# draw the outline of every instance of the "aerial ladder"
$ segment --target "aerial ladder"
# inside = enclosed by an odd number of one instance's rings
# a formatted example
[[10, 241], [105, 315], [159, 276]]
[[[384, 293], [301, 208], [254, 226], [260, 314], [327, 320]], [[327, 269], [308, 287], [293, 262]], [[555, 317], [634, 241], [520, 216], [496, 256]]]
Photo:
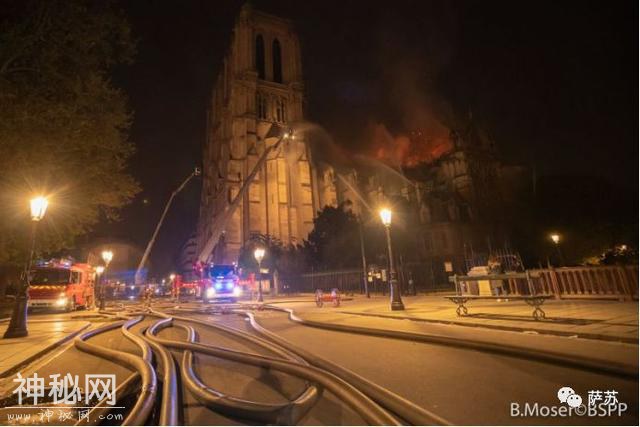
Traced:
[[215, 217], [212, 226], [212, 233], [198, 254], [196, 261], [201, 264], [207, 263], [212, 252], [217, 244], [225, 229], [227, 224], [242, 200], [243, 196], [248, 190], [256, 175], [265, 163], [269, 155], [280, 149], [284, 141], [296, 139], [291, 128], [284, 129], [274, 123], [265, 137], [265, 139], [271, 137], [278, 137], [276, 143], [266, 148], [249, 174], [244, 181], [242, 186], [230, 204], [227, 205], [224, 210]]
[[[245, 180], [240, 190], [229, 205], [225, 207], [224, 211], [217, 215], [212, 226], [212, 234], [203, 247], [197, 258], [197, 262], [201, 263], [206, 263], [219, 240], [229, 220], [237, 208], [257, 173], [262, 167], [270, 154], [278, 150], [282, 145], [283, 141], [295, 138], [292, 128], [285, 129], [273, 123], [265, 138], [278, 137], [277, 142], [270, 146], [266, 147], [263, 153], [250, 173]], [[143, 270], [162, 224], [175, 196], [181, 191], [192, 178], [201, 174], [200, 168], [196, 167], [194, 170], [171, 195], [166, 205], [162, 215], [147, 246], [138, 266], [135, 275], [135, 284], [142, 284], [143, 280]]]
[[171, 195], [166, 205], [159, 221], [150, 240], [149, 241], [136, 270], [135, 277], [134, 275], [135, 284], [139, 285], [142, 284], [144, 278], [142, 272], [160, 229], [172, 203], [175, 197], [187, 184], [192, 178], [200, 175], [201, 171], [199, 167], [195, 167], [194, 170], [181, 184]]

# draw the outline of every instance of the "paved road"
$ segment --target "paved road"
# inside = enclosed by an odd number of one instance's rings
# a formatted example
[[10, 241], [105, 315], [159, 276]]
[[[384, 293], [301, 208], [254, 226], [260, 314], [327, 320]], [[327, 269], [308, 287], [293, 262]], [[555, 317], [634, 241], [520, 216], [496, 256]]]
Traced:
[[[436, 345], [323, 330], [291, 323], [283, 313], [265, 312], [259, 318], [262, 325], [297, 345], [322, 357], [352, 370], [436, 413], [457, 424], [638, 424], [638, 382], [620, 379], [567, 368], [491, 354]], [[509, 408], [510, 402], [529, 402], [555, 406], [558, 402], [556, 394], [561, 386], [569, 386], [586, 397], [588, 390], [617, 390], [621, 400], [630, 404], [626, 417], [621, 418], [591, 419], [581, 417], [572, 419], [510, 418]]]
[[[638, 382], [536, 362], [457, 348], [310, 328], [292, 322], [282, 313], [266, 311], [259, 313], [258, 319], [261, 324], [297, 346], [358, 373], [456, 424], [571, 424], [613, 424], [638, 425]], [[304, 387], [303, 381], [288, 375], [224, 360], [210, 356], [196, 355], [196, 373], [204, 383], [226, 394], [256, 401], [276, 403], [285, 402], [298, 394]], [[511, 402], [547, 405], [558, 405], [556, 394], [561, 386], [570, 386], [586, 400], [587, 390], [617, 390], [619, 400], [628, 404], [630, 409], [621, 417], [591, 418], [583, 417], [561, 418], [512, 418], [509, 411]], [[118, 364], [77, 351], [72, 345], [61, 348], [50, 360], [31, 366], [23, 375], [35, 371], [41, 376], [70, 373], [76, 375], [114, 373], [119, 384], [132, 373]], [[363, 420], [332, 394], [325, 391], [319, 402], [299, 423], [306, 425], [331, 424], [353, 425], [364, 424]], [[253, 424], [246, 420], [235, 419], [217, 413], [198, 402], [182, 385], [181, 423], [188, 425], [222, 425]], [[200, 342], [240, 351], [272, 356], [269, 351], [215, 330], [190, 322], [196, 331]], [[196, 310], [179, 315], [222, 324], [255, 334], [247, 321], [237, 314], [202, 314], [200, 304], [184, 304]], [[117, 330], [91, 338], [92, 343], [137, 354], [140, 350]], [[161, 331], [161, 338], [184, 340], [184, 332], [176, 328]], [[147, 327], [153, 319], [148, 318], [133, 329], [140, 330]], [[0, 410], [0, 424], [10, 424], [5, 417], [8, 410]], [[174, 358], [181, 363], [181, 351], [173, 351]], [[30, 420], [30, 424], [38, 424], [38, 418]]]

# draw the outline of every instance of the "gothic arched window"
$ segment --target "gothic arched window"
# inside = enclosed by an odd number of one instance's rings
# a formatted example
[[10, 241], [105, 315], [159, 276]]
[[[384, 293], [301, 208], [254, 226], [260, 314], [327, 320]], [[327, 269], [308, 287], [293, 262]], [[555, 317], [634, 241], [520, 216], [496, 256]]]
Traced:
[[265, 79], [265, 54], [264, 41], [262, 35], [257, 35], [255, 43], [255, 64], [259, 79]]
[[265, 95], [260, 92], [256, 92], [256, 110], [258, 119], [263, 119], [263, 120], [267, 118], [267, 100]]
[[274, 39], [273, 44], [272, 54], [273, 64], [273, 80], [278, 83], [282, 83], [282, 72], [281, 51], [280, 42], [276, 39]]

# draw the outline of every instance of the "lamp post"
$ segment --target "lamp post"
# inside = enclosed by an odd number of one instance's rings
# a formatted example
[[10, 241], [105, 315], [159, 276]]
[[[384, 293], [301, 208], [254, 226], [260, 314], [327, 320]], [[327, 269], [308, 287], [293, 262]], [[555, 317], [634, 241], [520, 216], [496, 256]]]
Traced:
[[96, 267], [96, 287], [99, 289], [101, 289], [101, 281], [100, 283], [101, 276], [103, 273], [105, 269], [105, 267], [101, 265], [100, 265]]
[[389, 265], [389, 280], [390, 288], [391, 310], [404, 310], [405, 308], [401, 298], [400, 291], [397, 283], [392, 251], [390, 231], [392, 213], [389, 209], [385, 208], [380, 211], [380, 217], [385, 229], [388, 249]]
[[[102, 251], [101, 255], [104, 262], [105, 266], [103, 271], [107, 269], [109, 265], [113, 258], [113, 251], [107, 249]], [[104, 280], [102, 280], [100, 286], [100, 310], [105, 310], [105, 297]]]
[[258, 264], [258, 302], [263, 302], [262, 282], [261, 263], [263, 258], [265, 254], [265, 249], [260, 247], [259, 247], [254, 250], [254, 256]]
[[362, 226], [362, 219], [358, 217], [358, 225], [360, 241], [361, 257], [362, 261], [363, 277], [363, 281], [366, 298], [370, 298], [370, 294], [368, 285], [367, 268], [366, 257], [365, 253], [363, 233]]
[[[176, 287], [175, 279], [176, 275], [172, 273], [167, 277], [169, 278], [169, 282], [171, 289], [171, 293], [176, 303], [179, 303], [180, 294], [180, 290]], [[164, 280], [163, 278], [163, 282], [164, 284]]]
[[30, 276], [33, 259], [35, 251], [36, 239], [37, 225], [44, 217], [48, 204], [47, 197], [39, 196], [30, 200], [30, 207], [32, 224], [31, 239], [31, 247], [29, 256], [24, 275], [25, 280], [17, 292], [16, 301], [10, 322], [3, 338], [13, 338], [24, 337], [28, 335], [27, 324], [28, 300], [28, 289], [30, 285]]
[[556, 248], [556, 250], [558, 254], [560, 265], [562, 267], [565, 265], [564, 258], [562, 253], [560, 247], [561, 236], [560, 235], [556, 233], [551, 233], [550, 238], [554, 244]]

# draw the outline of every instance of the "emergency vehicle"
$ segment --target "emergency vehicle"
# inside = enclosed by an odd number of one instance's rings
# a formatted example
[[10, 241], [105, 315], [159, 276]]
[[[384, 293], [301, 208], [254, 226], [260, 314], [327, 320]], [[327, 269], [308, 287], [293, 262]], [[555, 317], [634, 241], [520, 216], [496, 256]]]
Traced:
[[95, 270], [91, 265], [84, 263], [75, 263], [69, 259], [53, 259], [49, 261], [38, 261], [35, 268], [31, 272], [30, 286], [28, 291], [29, 297], [28, 308], [49, 308], [72, 311], [80, 307], [88, 308], [93, 306], [95, 301], [94, 296]]
[[211, 265], [204, 268], [203, 277], [201, 280], [201, 291], [203, 302], [207, 303], [213, 300], [227, 300], [235, 302], [237, 298], [243, 294], [243, 290], [240, 284], [235, 265]]

